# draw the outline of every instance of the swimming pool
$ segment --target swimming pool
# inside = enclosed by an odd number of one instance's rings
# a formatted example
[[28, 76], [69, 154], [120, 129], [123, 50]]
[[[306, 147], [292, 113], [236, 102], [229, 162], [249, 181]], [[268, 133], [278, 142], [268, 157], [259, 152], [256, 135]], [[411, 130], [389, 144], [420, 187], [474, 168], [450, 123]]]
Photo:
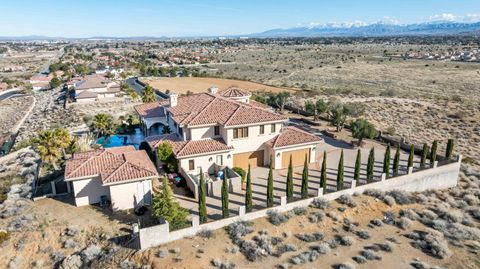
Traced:
[[108, 137], [100, 137], [95, 143], [100, 145], [104, 148], [119, 147], [121, 146], [132, 145], [137, 149], [139, 149], [139, 144], [131, 143], [130, 142], [128, 136], [112, 135], [107, 138]]

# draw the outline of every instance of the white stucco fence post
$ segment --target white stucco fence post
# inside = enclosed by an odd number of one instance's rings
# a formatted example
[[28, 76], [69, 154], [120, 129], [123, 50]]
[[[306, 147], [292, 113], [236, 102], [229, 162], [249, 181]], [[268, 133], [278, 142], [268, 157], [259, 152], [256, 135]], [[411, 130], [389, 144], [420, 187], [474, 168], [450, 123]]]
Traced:
[[413, 167], [408, 167], [408, 173], [409, 175], [413, 173]]
[[356, 182], [357, 184], [356, 180], [352, 180], [351, 185], [351, 189], [355, 189], [356, 187]]
[[386, 173], [382, 173], [381, 177], [381, 181], [386, 181]]
[[287, 197], [286, 196], [282, 196], [281, 199], [281, 206], [286, 206], [287, 204]]
[[318, 187], [317, 193], [317, 197], [319, 197], [323, 196], [324, 189], [321, 187], [319, 189]]

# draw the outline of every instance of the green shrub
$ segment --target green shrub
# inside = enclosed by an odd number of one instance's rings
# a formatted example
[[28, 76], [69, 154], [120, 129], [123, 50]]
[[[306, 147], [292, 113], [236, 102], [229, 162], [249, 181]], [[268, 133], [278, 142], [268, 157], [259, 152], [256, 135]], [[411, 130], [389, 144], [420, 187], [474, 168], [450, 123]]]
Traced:
[[237, 173], [237, 174], [241, 176], [241, 183], [243, 184], [245, 180], [246, 172], [243, 168], [239, 167], [233, 167], [232, 170]]

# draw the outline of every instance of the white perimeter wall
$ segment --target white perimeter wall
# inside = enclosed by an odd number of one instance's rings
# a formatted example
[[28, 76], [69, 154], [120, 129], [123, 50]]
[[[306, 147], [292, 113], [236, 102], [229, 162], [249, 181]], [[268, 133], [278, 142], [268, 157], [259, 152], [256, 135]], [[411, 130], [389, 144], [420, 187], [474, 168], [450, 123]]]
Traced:
[[[401, 190], [412, 192], [419, 192], [431, 189], [444, 189], [456, 186], [460, 169], [461, 157], [458, 162], [453, 163], [401, 176], [356, 187], [322, 195], [321, 190], [318, 196], [329, 200], [333, 200], [344, 194], [352, 194], [356, 192], [362, 193], [365, 189], [377, 189], [382, 191]], [[282, 204], [272, 208], [264, 209], [246, 214], [244, 206], [239, 206], [239, 215], [232, 217], [199, 225], [198, 220], [198, 216], [193, 216], [192, 227], [180, 230], [169, 232], [168, 223], [146, 228], [140, 229], [139, 235], [140, 249], [146, 249], [177, 240], [187, 236], [192, 236], [202, 229], [215, 230], [226, 226], [237, 221], [248, 221], [267, 216], [267, 210], [276, 210], [280, 212], [288, 211], [300, 206], [307, 206], [316, 198], [310, 198], [286, 204], [286, 197], [282, 197]]]

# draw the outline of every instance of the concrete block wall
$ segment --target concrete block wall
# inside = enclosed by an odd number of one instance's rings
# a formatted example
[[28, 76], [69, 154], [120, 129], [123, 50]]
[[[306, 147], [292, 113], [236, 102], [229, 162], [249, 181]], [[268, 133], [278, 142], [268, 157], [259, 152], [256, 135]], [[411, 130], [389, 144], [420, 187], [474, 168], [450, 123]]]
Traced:
[[157, 246], [177, 240], [188, 236], [192, 236], [201, 230], [216, 230], [227, 226], [237, 221], [250, 221], [262, 217], [266, 217], [269, 210], [276, 210], [279, 212], [284, 212], [289, 211], [297, 207], [309, 206], [313, 200], [319, 197], [329, 200], [333, 200], [344, 194], [348, 194], [361, 193], [367, 189], [377, 189], [383, 191], [401, 190], [409, 192], [418, 192], [435, 189], [444, 189], [456, 186], [460, 170], [461, 160], [460, 155], [457, 162], [431, 168], [388, 179], [384, 179], [372, 183], [359, 186], [352, 184], [351, 188], [346, 189], [330, 193], [323, 194], [323, 189], [319, 189], [317, 197], [314, 197], [289, 203], [286, 202], [286, 197], [281, 197], [281, 204], [277, 206], [256, 211], [246, 214], [244, 206], [240, 206], [236, 216], [203, 224], [199, 224], [197, 215], [192, 217], [192, 227], [180, 230], [169, 232], [168, 223], [162, 224], [148, 228], [140, 229], [139, 233], [140, 241], [140, 248], [145, 249]]

